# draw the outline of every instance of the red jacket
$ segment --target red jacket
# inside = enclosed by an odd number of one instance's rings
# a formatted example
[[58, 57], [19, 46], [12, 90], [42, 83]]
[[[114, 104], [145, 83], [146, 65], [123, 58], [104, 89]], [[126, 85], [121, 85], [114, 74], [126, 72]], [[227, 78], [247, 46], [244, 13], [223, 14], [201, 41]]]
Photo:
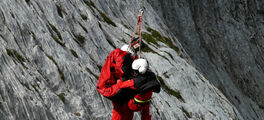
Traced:
[[[125, 51], [120, 50], [122, 49], [117, 48], [110, 53], [105, 62], [102, 68], [97, 85], [97, 89], [103, 96], [107, 97], [111, 97], [118, 93], [119, 90], [123, 88], [132, 88], [133, 90], [134, 83], [133, 79], [129, 80], [122, 80], [122, 75], [123, 77], [124, 72], [122, 69], [122, 68], [124, 64], [124, 60], [123, 58], [129, 54]], [[131, 59], [133, 59], [132, 56]]]

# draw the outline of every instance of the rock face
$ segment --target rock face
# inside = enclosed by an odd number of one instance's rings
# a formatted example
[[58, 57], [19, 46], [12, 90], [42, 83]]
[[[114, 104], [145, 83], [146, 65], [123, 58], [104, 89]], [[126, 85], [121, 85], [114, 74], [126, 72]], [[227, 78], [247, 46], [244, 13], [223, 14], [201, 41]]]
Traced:
[[[150, 0], [144, 2], [132, 0], [40, 0], [0, 0], [0, 120], [13, 120], [23, 119], [32, 120], [65, 120], [110, 119], [112, 108], [111, 101], [100, 95], [95, 88], [100, 71], [105, 59], [110, 52], [128, 42], [136, 22], [139, 9], [144, 6], [143, 40], [148, 45], [143, 51], [143, 57], [149, 61], [151, 70], [156, 73], [162, 87], [161, 93], [154, 94], [151, 104], [152, 119], [177, 119], [181, 120], [188, 119], [264, 119], [263, 112], [263, 77], [263, 36], [263, 1], [244, 1], [226, 0], [213, 2], [209, 0], [201, 2], [192, 0], [188, 1], [162, 0], [164, 1]], [[133, 119], [140, 120], [140, 114], [136, 113]]]
[[221, 1], [213, 0], [205, 0], [201, 2], [193, 0], [187, 1], [178, 1], [172, 0], [164, 1], [150, 0], [150, 2], [154, 8], [158, 11], [159, 16], [163, 19], [170, 30], [178, 39], [199, 70], [204, 74], [206, 78], [222, 91], [226, 96], [236, 107], [245, 119], [263, 119], [264, 93], [264, 70], [263, 44], [264, 36], [264, 16], [263, 12], [264, 8], [264, 2], [260, 0], [254, 0], [250, 1], [246, 0], [225, 0]]

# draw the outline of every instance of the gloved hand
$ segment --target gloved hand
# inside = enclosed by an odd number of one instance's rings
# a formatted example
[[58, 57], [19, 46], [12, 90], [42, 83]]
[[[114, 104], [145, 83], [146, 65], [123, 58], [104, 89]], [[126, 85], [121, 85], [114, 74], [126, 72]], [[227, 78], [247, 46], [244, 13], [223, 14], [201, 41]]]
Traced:
[[147, 72], [144, 74], [140, 74], [134, 78], [134, 86], [136, 89], [137, 93], [141, 94], [142, 93], [149, 92], [147, 91], [153, 90], [153, 92], [159, 93], [160, 91], [160, 84], [156, 78], [156, 75], [152, 72]]
[[138, 89], [148, 81], [147, 76], [146, 75], [142, 75], [141, 74], [137, 75], [133, 80], [134, 80], [134, 88]]
[[133, 61], [132, 65], [132, 69], [135, 70], [139, 70], [137, 71], [141, 74], [145, 74], [148, 69], [149, 66], [146, 60], [144, 59], [137, 59]]

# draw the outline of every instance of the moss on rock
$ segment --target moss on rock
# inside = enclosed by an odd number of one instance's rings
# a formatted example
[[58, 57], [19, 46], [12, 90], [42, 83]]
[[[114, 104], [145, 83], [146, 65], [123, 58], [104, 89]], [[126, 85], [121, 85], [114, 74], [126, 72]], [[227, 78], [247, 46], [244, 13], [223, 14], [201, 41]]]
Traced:
[[57, 95], [61, 100], [64, 104], [65, 102], [65, 93], [61, 93]]
[[70, 49], [71, 52], [74, 57], [78, 58], [78, 56], [76, 52], [72, 49]]
[[147, 28], [147, 31], [151, 33], [152, 34], [146, 33], [148, 32], [143, 32], [142, 34], [142, 38], [148, 43], [152, 43], [156, 45], [156, 46], [160, 46], [158, 43], [158, 41], [162, 42], [167, 45], [171, 48], [174, 49], [178, 54], [179, 52], [179, 48], [175, 46], [170, 38], [163, 36], [157, 31], [151, 28]]
[[163, 77], [157, 76], [159, 81], [160, 81], [161, 85], [161, 86], [164, 90], [165, 92], [177, 98], [183, 102], [185, 102], [179, 91], [176, 91], [172, 89], [168, 86], [167, 86], [162, 78]]

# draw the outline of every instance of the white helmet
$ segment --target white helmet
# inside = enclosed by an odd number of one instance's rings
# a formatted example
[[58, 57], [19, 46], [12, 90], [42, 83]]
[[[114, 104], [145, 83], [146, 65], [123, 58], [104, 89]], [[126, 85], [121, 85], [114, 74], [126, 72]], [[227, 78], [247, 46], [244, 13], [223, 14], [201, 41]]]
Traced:
[[128, 47], [130, 46], [126, 44], [122, 46], [121, 49], [122, 51], [126, 51], [132, 54], [133, 56], [135, 54], [134, 50]]
[[133, 61], [132, 65], [132, 69], [134, 70], [138, 70], [140, 74], [144, 74], [147, 70], [149, 66], [146, 60], [144, 59], [137, 59]]

